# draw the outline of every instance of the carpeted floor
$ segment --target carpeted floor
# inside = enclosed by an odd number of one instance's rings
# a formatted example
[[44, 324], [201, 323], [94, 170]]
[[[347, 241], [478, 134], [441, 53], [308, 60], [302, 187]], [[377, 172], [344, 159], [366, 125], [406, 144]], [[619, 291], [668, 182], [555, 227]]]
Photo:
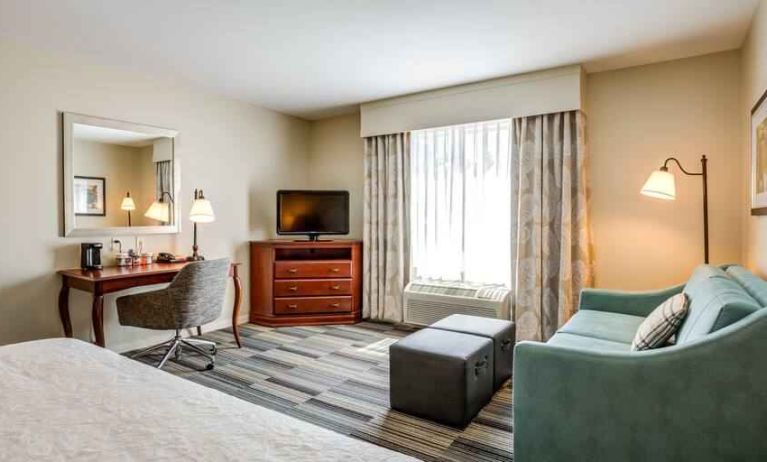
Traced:
[[[190, 354], [181, 358], [181, 362], [170, 361], [164, 370], [187, 379], [251, 402], [347, 435], [374, 443], [428, 461], [512, 461], [512, 412], [510, 383], [503, 387], [469, 426], [462, 430], [444, 426], [389, 409], [388, 384], [388, 346], [409, 333], [390, 325], [366, 322], [352, 326], [268, 328], [250, 324], [241, 326], [243, 349], [236, 349], [230, 329], [205, 333], [202, 337], [220, 344], [216, 367], [211, 371], [200, 371], [205, 363], [198, 357]], [[150, 363], [159, 359], [149, 355], [141, 360]]]

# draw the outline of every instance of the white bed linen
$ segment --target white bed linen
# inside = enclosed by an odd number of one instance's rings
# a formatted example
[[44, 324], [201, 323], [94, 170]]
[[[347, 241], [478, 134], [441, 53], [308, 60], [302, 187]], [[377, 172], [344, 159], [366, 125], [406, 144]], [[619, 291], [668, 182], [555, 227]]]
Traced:
[[212, 461], [219, 460], [277, 461], [414, 461], [410, 457], [336, 433], [244, 401], [155, 369], [96, 346], [72, 339], [49, 339], [0, 347], [0, 460], [127, 460], [135, 461], [164, 460]]

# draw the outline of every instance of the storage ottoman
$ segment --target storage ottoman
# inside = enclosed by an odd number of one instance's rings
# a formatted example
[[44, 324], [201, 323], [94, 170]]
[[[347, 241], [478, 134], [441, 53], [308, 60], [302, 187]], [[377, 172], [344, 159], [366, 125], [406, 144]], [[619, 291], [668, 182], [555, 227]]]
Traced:
[[493, 349], [492, 341], [487, 338], [442, 330], [425, 328], [404, 338], [390, 347], [390, 402], [393, 409], [456, 427], [465, 427], [491, 398], [493, 393], [492, 373]]
[[494, 390], [498, 389], [511, 377], [513, 368], [513, 353], [515, 342], [515, 326], [513, 322], [504, 320], [458, 314], [453, 314], [429, 326], [430, 328], [463, 333], [489, 338], [493, 341], [494, 347]]

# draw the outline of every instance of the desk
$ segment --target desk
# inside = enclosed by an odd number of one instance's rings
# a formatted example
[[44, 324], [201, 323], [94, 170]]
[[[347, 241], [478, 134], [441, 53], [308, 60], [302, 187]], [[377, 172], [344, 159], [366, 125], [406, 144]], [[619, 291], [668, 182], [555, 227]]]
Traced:
[[[103, 298], [105, 294], [121, 291], [129, 288], [170, 282], [187, 263], [155, 263], [151, 265], [124, 267], [106, 267], [101, 270], [89, 270], [75, 269], [61, 270], [57, 272], [62, 278], [62, 286], [58, 298], [59, 312], [66, 337], [73, 337], [69, 308], [69, 294], [70, 288], [82, 290], [93, 294], [92, 309], [92, 322], [97, 345], [104, 347], [105, 343], [103, 324]], [[237, 324], [241, 302], [242, 289], [238, 271], [239, 263], [232, 263], [230, 267], [229, 276], [233, 279], [235, 290], [232, 324], [233, 331], [237, 346], [241, 347]], [[196, 329], [201, 334], [201, 326]]]

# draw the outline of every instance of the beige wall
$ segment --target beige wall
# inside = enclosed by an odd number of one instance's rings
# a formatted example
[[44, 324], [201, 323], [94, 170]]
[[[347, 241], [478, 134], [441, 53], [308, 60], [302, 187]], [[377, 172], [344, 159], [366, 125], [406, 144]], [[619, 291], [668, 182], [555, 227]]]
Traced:
[[[180, 160], [182, 196], [178, 198], [183, 215], [188, 214], [194, 187], [203, 188], [214, 207], [218, 221], [199, 227], [200, 248], [206, 257], [230, 257], [244, 263], [244, 281], [248, 280], [247, 241], [274, 235], [275, 191], [281, 187], [306, 185], [309, 123], [247, 104], [205, 94], [183, 83], [131, 74], [118, 69], [90, 65], [77, 57], [50, 54], [0, 41], [0, 89], [0, 195], [3, 199], [0, 239], [0, 344], [62, 335], [56, 302], [60, 282], [55, 270], [79, 265], [79, 239], [61, 237], [61, 143], [58, 111], [69, 111], [179, 130], [176, 149]], [[169, 334], [124, 327], [118, 325], [113, 295], [106, 298], [105, 319], [108, 348], [122, 350], [166, 339]], [[184, 218], [180, 235], [144, 236], [146, 250], [167, 251], [189, 254], [192, 243], [192, 224]], [[84, 339], [90, 338], [90, 315], [89, 296], [73, 290], [71, 307], [75, 336]], [[232, 290], [230, 286], [219, 326], [227, 325], [231, 310]], [[246, 282], [243, 315], [248, 313], [248, 286]], [[97, 239], [104, 243], [108, 254], [108, 239]], [[132, 244], [130, 235], [123, 238]]]
[[310, 131], [309, 183], [312, 188], [321, 189], [341, 189], [350, 191], [350, 231], [349, 238], [360, 239], [362, 235], [364, 175], [363, 152], [363, 141], [360, 137], [360, 115], [356, 113], [313, 122]]
[[739, 115], [742, 120], [741, 132], [742, 148], [743, 187], [742, 196], [743, 235], [744, 252], [747, 265], [764, 277], [767, 276], [767, 217], [763, 216], [754, 217], [750, 216], [750, 112], [752, 108], [767, 88], [767, 0], [762, 0], [753, 21], [751, 29], [742, 49], [741, 59], [742, 63], [742, 98]]
[[134, 186], [140, 193], [137, 195], [131, 192], [136, 208], [132, 215], [132, 222], [134, 226], [140, 226], [155, 225], [157, 221], [143, 216], [154, 201], [156, 196], [156, 164], [154, 161], [153, 150], [153, 146], [146, 146], [139, 149], [139, 155], [142, 160], [133, 164]]
[[597, 286], [630, 289], [649, 289], [685, 281], [694, 267], [703, 260], [701, 180], [682, 175], [675, 166], [671, 168], [677, 179], [677, 201], [664, 201], [639, 195], [639, 191], [650, 172], [658, 168], [667, 156], [676, 156], [688, 170], [700, 170], [699, 158], [704, 153], [709, 159], [709, 194], [711, 263], [742, 262], [740, 222], [742, 206], [741, 185], [745, 179], [738, 155], [741, 150], [741, 120], [739, 116], [740, 52], [732, 51], [686, 59], [588, 75], [587, 85], [588, 137], [590, 148], [590, 171], [592, 226]]
[[[592, 226], [597, 286], [630, 289], [650, 289], [683, 282], [702, 259], [702, 198], [700, 178], [683, 176], [676, 169], [678, 194], [677, 201], [665, 202], [639, 195], [639, 190], [651, 171], [658, 168], [666, 157], [674, 154], [687, 168], [697, 170], [701, 153], [708, 155], [710, 171], [710, 225], [711, 259], [713, 263], [742, 262], [741, 225], [741, 183], [745, 180], [739, 162], [741, 121], [739, 117], [740, 60], [738, 50], [693, 58], [588, 75], [585, 104], [588, 112], [588, 138], [591, 156], [590, 171]], [[310, 185], [319, 188], [349, 189], [352, 195], [351, 236], [357, 238], [362, 234], [363, 145], [359, 135], [359, 116], [355, 114], [313, 122], [310, 136]]]
[[[131, 221], [133, 226], [151, 225], [150, 220], [144, 218], [143, 213], [148, 207], [146, 200], [151, 204], [154, 193], [154, 176], [151, 149], [127, 146], [76, 139], [74, 143], [74, 176], [105, 177], [105, 216], [79, 216], [75, 218], [77, 227], [86, 228], [122, 227], [127, 225], [127, 212], [119, 209], [126, 192], [130, 191], [137, 208], [132, 214]], [[142, 175], [150, 175], [148, 182]]]

